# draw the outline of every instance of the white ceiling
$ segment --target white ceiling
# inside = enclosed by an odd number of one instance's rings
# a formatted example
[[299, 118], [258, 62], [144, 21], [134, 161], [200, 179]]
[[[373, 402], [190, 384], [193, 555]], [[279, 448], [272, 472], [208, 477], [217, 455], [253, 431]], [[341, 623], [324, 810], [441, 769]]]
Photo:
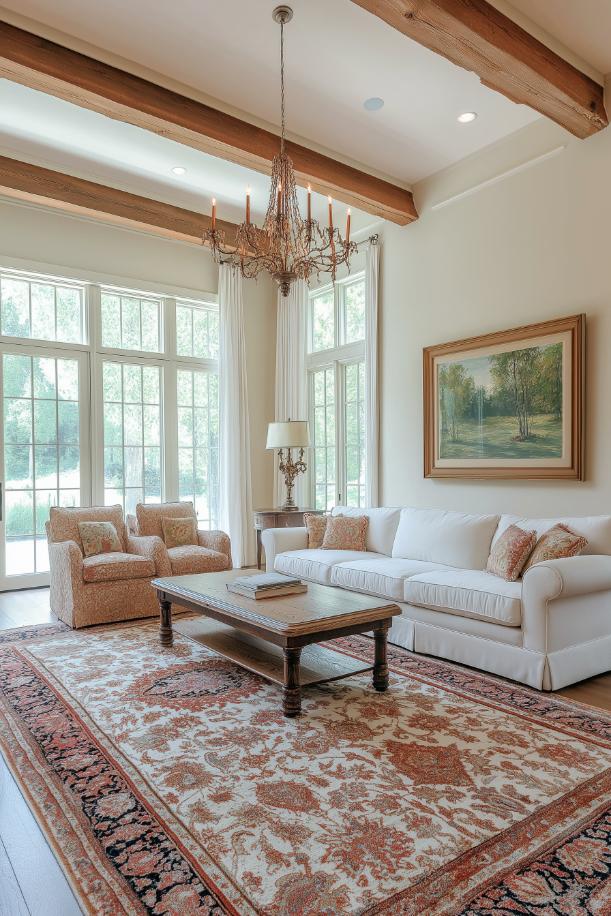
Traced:
[[[418, 45], [348, 0], [291, 0], [296, 15], [286, 29], [288, 131], [409, 186], [531, 122], [537, 116], [531, 109], [515, 104], [481, 85], [478, 78]], [[270, 16], [276, 0], [175, 0], [171, 3], [147, 0], [107, 0], [103, 3], [83, 0], [8, 0], [5, 7], [201, 92], [275, 126], [279, 119], [279, 29]], [[380, 112], [365, 112], [362, 101], [372, 96], [382, 97], [386, 104]], [[476, 110], [480, 117], [469, 126], [457, 123], [459, 112]]]
[[[246, 188], [250, 186], [253, 217], [260, 218], [265, 212], [269, 190], [269, 177], [135, 127], [6, 80], [0, 80], [0, 154], [19, 159], [203, 213], [210, 213], [212, 195], [217, 199], [219, 217], [234, 221], [243, 220]], [[328, 198], [313, 193], [313, 215], [320, 220], [326, 220]], [[352, 209], [352, 227], [355, 232], [373, 222], [373, 216]], [[342, 225], [346, 210], [346, 206], [336, 202], [335, 211], [338, 226]], [[175, 166], [185, 167], [188, 173], [176, 177], [170, 170]], [[305, 191], [300, 190], [301, 198], [305, 209]]]
[[[454, 163], [530, 123], [539, 115], [482, 86], [478, 78], [414, 43], [348, 0], [291, 0], [296, 15], [286, 29], [288, 130], [291, 136], [408, 186]], [[36, 32], [36, 22], [59, 33], [57, 39], [77, 47], [83, 42], [100, 51], [100, 57], [140, 72], [145, 68], [165, 83], [211, 100], [276, 129], [279, 121], [279, 30], [270, 16], [277, 0], [128, 0], [53, 0], [4, 0], [11, 19]], [[219, 216], [232, 220], [241, 216], [246, 185], [253, 186], [253, 212], [260, 217], [267, 203], [267, 177], [24, 87], [0, 79], [0, 153], [207, 213], [213, 194], [219, 201]], [[511, 0], [518, 16], [526, 16], [601, 72], [611, 71], [611, 0]], [[370, 96], [381, 96], [386, 102], [382, 111], [366, 112], [361, 103]], [[373, 221], [367, 214], [353, 213], [353, 226], [356, 231]], [[475, 110], [479, 117], [471, 124], [458, 124], [457, 114]], [[178, 164], [188, 169], [186, 176], [174, 177], [170, 169]], [[315, 209], [322, 218], [326, 198], [315, 200]], [[508, 13], [507, 0], [492, 0]], [[337, 205], [338, 222], [342, 220], [345, 207]]]

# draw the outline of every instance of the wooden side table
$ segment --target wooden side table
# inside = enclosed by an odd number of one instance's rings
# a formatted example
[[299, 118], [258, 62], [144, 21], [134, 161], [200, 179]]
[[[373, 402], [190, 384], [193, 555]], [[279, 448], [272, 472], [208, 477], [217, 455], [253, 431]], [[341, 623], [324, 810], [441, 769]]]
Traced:
[[270, 509], [257, 509], [254, 513], [254, 526], [256, 531], [257, 553], [257, 567], [261, 570], [261, 555], [262, 551], [261, 538], [261, 531], [269, 528], [292, 527], [302, 527], [304, 524], [304, 512], [320, 515], [326, 514], [321, 510], [306, 508], [302, 508], [295, 510], [284, 510], [280, 508], [272, 508]]

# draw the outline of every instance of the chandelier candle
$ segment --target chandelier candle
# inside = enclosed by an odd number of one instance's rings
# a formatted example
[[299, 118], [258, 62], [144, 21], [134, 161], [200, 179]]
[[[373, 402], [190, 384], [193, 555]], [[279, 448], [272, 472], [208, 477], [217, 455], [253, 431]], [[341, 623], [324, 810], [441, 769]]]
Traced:
[[267, 272], [276, 280], [283, 296], [287, 296], [294, 281], [300, 279], [308, 281], [313, 275], [329, 274], [334, 282], [338, 267], [345, 265], [349, 268], [350, 257], [357, 251], [357, 246], [349, 239], [349, 226], [345, 240], [333, 225], [332, 201], [329, 197], [329, 226], [326, 230], [312, 216], [311, 185], [307, 184], [307, 220], [302, 217], [297, 196], [297, 185], [292, 162], [286, 151], [285, 134], [284, 27], [294, 17], [291, 7], [281, 5], [273, 11], [273, 20], [280, 25], [280, 82], [281, 114], [280, 148], [272, 163], [269, 200], [266, 214], [261, 228], [251, 221], [249, 191], [246, 200], [246, 220], [237, 228], [235, 244], [227, 245], [224, 230], [216, 228], [216, 203], [214, 199], [211, 228], [203, 232], [203, 242], [209, 246], [216, 262], [234, 264], [245, 278], [256, 278], [260, 272]]

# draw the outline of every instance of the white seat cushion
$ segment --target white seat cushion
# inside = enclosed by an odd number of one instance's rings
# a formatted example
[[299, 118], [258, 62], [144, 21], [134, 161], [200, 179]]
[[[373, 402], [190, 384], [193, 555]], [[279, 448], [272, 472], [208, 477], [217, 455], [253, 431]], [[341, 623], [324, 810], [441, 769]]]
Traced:
[[499, 521], [499, 515], [479, 516], [444, 510], [407, 508], [402, 511], [391, 556], [430, 562], [467, 569], [485, 569], [490, 551], [491, 542]]
[[588, 544], [582, 553], [586, 555], [611, 555], [611, 515], [577, 517], [547, 518], [530, 518], [508, 515], [502, 515], [492, 542], [493, 545], [510, 525], [515, 525], [525, 530], [535, 530], [538, 539], [548, 530], [558, 524], [564, 524], [577, 534], [583, 536], [588, 540]]
[[275, 570], [278, 572], [327, 585], [331, 584], [331, 571], [336, 564], [359, 559], [385, 559], [382, 555], [371, 552], [359, 551], [312, 549], [306, 549], [278, 554], [275, 559]]
[[522, 613], [521, 595], [522, 581], [509, 582], [484, 571], [455, 569], [421, 574], [406, 580], [404, 588], [404, 599], [410, 604], [493, 622], [508, 626], [520, 626]]
[[361, 508], [337, 506], [332, 509], [332, 516], [341, 515], [353, 517], [366, 515], [369, 521], [366, 537], [366, 550], [391, 556], [393, 545], [399, 522], [401, 512], [400, 508]]
[[415, 560], [384, 558], [374, 560], [358, 560], [341, 563], [333, 567], [331, 575], [331, 584], [348, 589], [386, 598], [400, 602], [404, 600], [404, 583], [407, 578], [416, 574], [449, 569], [442, 565]]

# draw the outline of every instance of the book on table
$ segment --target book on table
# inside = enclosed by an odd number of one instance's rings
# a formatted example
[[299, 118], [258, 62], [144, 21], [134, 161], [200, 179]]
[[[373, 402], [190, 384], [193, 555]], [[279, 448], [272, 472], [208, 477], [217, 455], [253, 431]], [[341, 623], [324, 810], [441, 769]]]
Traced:
[[307, 591], [307, 585], [298, 578], [273, 572], [239, 577], [227, 584], [228, 591], [255, 599], [303, 593]]

